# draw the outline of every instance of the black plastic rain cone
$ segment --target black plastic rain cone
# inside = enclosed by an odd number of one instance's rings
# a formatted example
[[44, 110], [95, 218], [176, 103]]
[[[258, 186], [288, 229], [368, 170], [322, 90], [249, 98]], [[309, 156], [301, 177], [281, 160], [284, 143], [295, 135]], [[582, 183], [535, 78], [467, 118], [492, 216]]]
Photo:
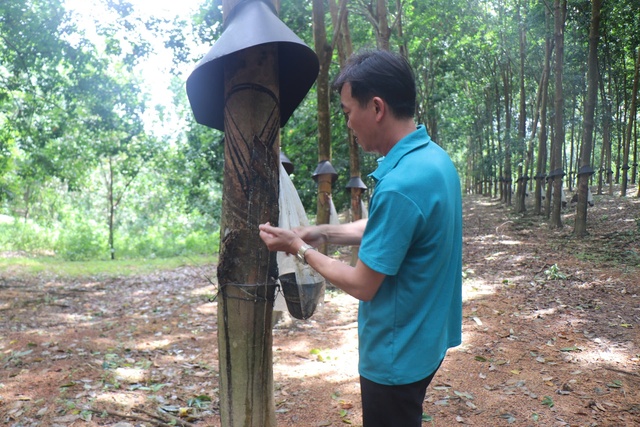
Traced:
[[278, 49], [280, 116], [280, 127], [284, 126], [296, 108], [302, 101], [317, 78], [319, 67], [317, 55], [277, 17], [271, 5], [261, 0], [248, 0], [238, 4], [228, 18], [225, 30], [209, 51], [198, 63], [186, 82], [186, 90], [195, 119], [199, 123], [224, 132], [224, 61], [226, 56], [251, 47], [269, 43], [277, 43]]

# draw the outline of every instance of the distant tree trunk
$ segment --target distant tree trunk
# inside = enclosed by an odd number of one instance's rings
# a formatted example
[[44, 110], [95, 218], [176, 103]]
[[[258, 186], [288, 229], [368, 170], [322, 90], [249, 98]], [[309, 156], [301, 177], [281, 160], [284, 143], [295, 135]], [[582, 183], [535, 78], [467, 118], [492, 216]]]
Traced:
[[399, 42], [399, 50], [401, 55], [408, 59], [409, 54], [406, 40], [405, 40], [403, 31], [402, 12], [403, 5], [402, 4], [402, 0], [396, 0], [397, 25], [397, 31]]
[[606, 115], [611, 112], [608, 106], [607, 106], [605, 94], [605, 89], [602, 74], [598, 71], [598, 79], [600, 88], [600, 92], [601, 102], [603, 106], [604, 112], [603, 116], [605, 116], [602, 124], [603, 146], [601, 152], [599, 169], [598, 170], [598, 183], [597, 194], [599, 195], [603, 194], [602, 191], [605, 180], [605, 164], [607, 156], [607, 144], [609, 136], [607, 134]]
[[376, 37], [377, 45], [378, 49], [385, 50], [390, 50], [390, 45], [391, 29], [388, 23], [388, 17], [387, 0], [377, 0], [376, 7], [375, 20], [377, 24], [375, 25], [376, 33]]
[[118, 160], [111, 157], [106, 158], [106, 166], [102, 164], [102, 169], [103, 179], [107, 194], [107, 206], [108, 212], [107, 216], [108, 228], [108, 240], [109, 256], [111, 260], [115, 260], [116, 256], [115, 241], [115, 219], [118, 208], [127, 190], [135, 179], [138, 173], [137, 170], [124, 179], [121, 186], [121, 190], [117, 193], [116, 186], [116, 173], [115, 168]]
[[[340, 68], [342, 69], [346, 62], [347, 58], [351, 56], [353, 50], [348, 21], [348, 11], [346, 8], [346, 1], [341, 1], [340, 5], [336, 5], [334, 0], [329, 1], [332, 23], [334, 28], [340, 28], [340, 31], [335, 34], [334, 43], [337, 49]], [[361, 177], [360, 164], [360, 152], [359, 147], [351, 129], [347, 127], [347, 132], [349, 147], [350, 171], [350, 177]], [[362, 203], [362, 196], [363, 190], [359, 188], [350, 188], [352, 221], [356, 221], [363, 218]], [[357, 262], [358, 248], [356, 245], [352, 250], [351, 264], [353, 265]]]
[[624, 108], [621, 105], [619, 97], [620, 97], [620, 91], [619, 84], [617, 81], [615, 85], [616, 89], [616, 116], [615, 118], [617, 139], [616, 150], [616, 162], [615, 181], [617, 185], [620, 181], [621, 171], [621, 164], [623, 140], [623, 132], [620, 131], [621, 123], [624, 119], [620, 117], [624, 114], [620, 111]]
[[[633, 143], [634, 147], [633, 152], [633, 161], [632, 172], [631, 183], [634, 184], [636, 183], [636, 179], [638, 167], [638, 121], [634, 119], [634, 132]], [[640, 198], [640, 189], [638, 194]]]
[[[634, 128], [633, 147], [634, 145], [633, 154], [632, 172], [631, 177], [631, 183], [634, 184], [636, 183], [636, 179], [638, 167], [638, 129], [638, 121], [634, 119]], [[638, 193], [640, 195], [640, 189]]]
[[552, 184], [554, 188], [553, 207], [550, 224], [552, 228], [562, 228], [561, 210], [562, 206], [562, 178], [564, 174], [563, 170], [562, 151], [565, 136], [563, 114], [564, 105], [563, 84], [564, 39], [564, 28], [567, 0], [555, 0], [554, 4], [555, 14], [555, 27], [554, 33], [555, 41], [555, 90], [554, 107], [555, 111], [554, 124], [554, 137], [552, 147], [552, 161], [553, 165], [552, 169], [553, 179]]
[[534, 212], [537, 216], [543, 214], [542, 195], [546, 188], [545, 184], [547, 157], [548, 159], [547, 146], [548, 133], [547, 128], [547, 113], [548, 91], [548, 84], [549, 76], [548, 69], [543, 79], [543, 83], [541, 104], [540, 113], [540, 129], [538, 150], [537, 165], [536, 169], [535, 204]]
[[[628, 115], [627, 130], [626, 128], [623, 158], [621, 196], [626, 196], [628, 184], [629, 156], [630, 146], [632, 131], [636, 114], [638, 91], [640, 75], [640, 48], [638, 48], [636, 53], [637, 57], [635, 65], [634, 79], [631, 99], [630, 110]], [[640, 188], [637, 195], [640, 197]]]
[[357, 12], [368, 20], [372, 26], [376, 37], [376, 45], [379, 50], [390, 50], [390, 39], [392, 31], [388, 21], [388, 15], [387, 0], [371, 0], [367, 5], [365, 2], [355, 2], [361, 5], [357, 8]]
[[[635, 68], [634, 83], [633, 88], [631, 109], [630, 118], [627, 130], [627, 135], [628, 139], [631, 139], [632, 122], [634, 122], [636, 118], [638, 97], [640, 74], [640, 46], [637, 50], [637, 58]], [[640, 197], [640, 185], [638, 191], [636, 197]], [[637, 143], [637, 137], [636, 139], [636, 145]]]
[[[313, 0], [312, 7], [314, 43], [316, 53], [319, 59], [319, 73], [316, 84], [318, 128], [318, 162], [331, 161], [331, 137], [329, 71], [332, 55], [332, 48], [327, 39], [325, 21], [325, 12], [323, 0]], [[320, 177], [318, 183], [319, 191], [318, 191], [316, 224], [328, 224], [330, 219], [331, 199], [332, 195], [331, 182], [323, 182], [328, 177]], [[324, 245], [318, 249], [326, 255], [326, 246]]]
[[109, 158], [109, 165], [107, 173], [105, 176], [105, 184], [107, 187], [108, 213], [108, 244], [111, 260], [115, 260], [114, 228], [115, 214], [116, 206], [114, 192], [114, 172], [111, 158]]
[[504, 151], [505, 155], [504, 160], [504, 202], [510, 207], [512, 203], [512, 154], [511, 131], [511, 122], [512, 118], [511, 107], [511, 74], [510, 67], [507, 63], [503, 72], [503, 89], [505, 109], [505, 126]]
[[[217, 272], [219, 287], [218, 312], [218, 336], [220, 387], [220, 412], [222, 425], [226, 427], [276, 427], [273, 387], [272, 318], [277, 272], [276, 254], [269, 251], [259, 238], [258, 224], [266, 222], [278, 223], [279, 176], [278, 172], [280, 112], [279, 108], [278, 49], [276, 44], [263, 44], [240, 51], [226, 57], [224, 65], [225, 87], [225, 123], [234, 123], [225, 127], [223, 200], [222, 205], [220, 254]], [[228, 16], [238, 0], [228, 0], [223, 3], [224, 15]]]
[[501, 134], [501, 118], [500, 103], [501, 101], [499, 83], [499, 78], [495, 77], [494, 83], [495, 97], [495, 115], [496, 127], [497, 149], [497, 155], [499, 167], [497, 183], [499, 184], [498, 189], [499, 198], [502, 202], [506, 200], [505, 189], [505, 179], [503, 171], [504, 165], [502, 161], [503, 152]]
[[[553, 39], [548, 31], [545, 40], [545, 54], [543, 74], [541, 85], [540, 118], [540, 130], [536, 174], [535, 207], [535, 214], [540, 215], [543, 213], [542, 208], [542, 194], [545, 189], [546, 167], [548, 155], [547, 150], [548, 129], [547, 120], [548, 90], [550, 74], [550, 67], [551, 57], [553, 50]], [[549, 26], [549, 11], [546, 7], [545, 12], [547, 27]]]
[[[546, 184], [545, 191], [546, 195], [545, 199], [544, 208], [544, 216], [548, 221], [551, 217], [552, 197], [553, 181], [550, 177], [550, 173], [546, 175], [545, 184]], [[549, 125], [550, 139], [550, 146], [548, 143], [549, 161], [549, 172], [554, 170], [553, 146], [554, 136], [554, 129], [553, 120]]]
[[34, 183], [30, 181], [28, 181], [23, 192], [24, 211], [22, 215], [23, 221], [26, 225], [29, 219], [31, 203], [33, 193], [33, 189]]
[[[424, 93], [419, 95], [420, 98], [427, 101], [432, 99], [432, 94], [434, 91], [434, 83], [437, 79], [433, 77], [437, 66], [438, 58], [434, 58], [431, 53], [427, 52], [428, 57], [425, 61], [425, 65], [416, 69], [416, 73], [419, 73], [418, 78], [422, 80], [423, 84], [418, 86], [418, 91], [421, 87], [424, 88]], [[438, 138], [438, 116], [436, 106], [431, 102], [426, 102], [427, 105], [423, 105], [425, 103], [417, 103], [418, 108], [416, 113], [419, 122], [424, 124], [430, 136], [433, 141], [440, 142]], [[425, 111], [418, 107], [423, 106], [427, 110]]]
[[518, 131], [518, 152], [521, 158], [518, 164], [518, 175], [517, 198], [515, 208], [516, 213], [521, 213], [526, 211], [526, 205], [525, 200], [527, 183], [529, 178], [527, 174], [529, 164], [528, 157], [529, 153], [526, 147], [525, 141], [526, 135], [526, 104], [525, 77], [526, 39], [526, 30], [523, 20], [520, 15], [520, 11], [518, 11], [518, 16], [520, 23], [520, 52], [519, 71], [520, 87], [519, 108]]
[[578, 198], [574, 232], [577, 237], [584, 237], [587, 233], [587, 204], [589, 183], [589, 179], [593, 171], [589, 163], [591, 156], [593, 141], [594, 117], [597, 98], [598, 86], [598, 55], [599, 32], [601, 12], [601, 0], [592, 0], [592, 14], [589, 38], [588, 71], [587, 69], [587, 95], [585, 104], [584, 123], [584, 130], [581, 149], [578, 174]]
[[574, 161], [576, 150], [575, 145], [575, 127], [576, 119], [575, 121], [576, 108], [577, 100], [575, 94], [571, 103], [571, 114], [572, 114], [570, 122], [570, 147], [568, 159], [568, 177], [567, 181], [568, 191], [572, 192], [572, 185], [575, 166], [574, 165]]
[[601, 98], [601, 102], [604, 108], [602, 128], [603, 138], [603, 144], [599, 174], [598, 194], [603, 194], [602, 189], [605, 182], [608, 184], [609, 190], [609, 195], [613, 195], [613, 170], [611, 169], [612, 163], [612, 147], [611, 130], [612, 126], [611, 105], [611, 84], [607, 86], [608, 91], [605, 91], [604, 79], [601, 73], [599, 73], [600, 90]]

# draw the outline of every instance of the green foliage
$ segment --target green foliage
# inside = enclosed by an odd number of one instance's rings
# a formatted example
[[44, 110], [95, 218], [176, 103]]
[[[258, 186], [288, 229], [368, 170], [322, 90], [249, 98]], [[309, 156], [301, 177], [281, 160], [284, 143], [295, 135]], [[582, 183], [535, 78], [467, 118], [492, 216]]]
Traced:
[[199, 395], [195, 397], [188, 399], [187, 404], [188, 407], [193, 407], [201, 409], [210, 407], [212, 402], [212, 398], [210, 396], [206, 395]]
[[11, 217], [3, 216], [3, 220], [0, 221], [0, 250], [14, 252], [45, 253], [50, 251], [56, 238], [55, 231], [48, 230], [31, 221], [25, 221], [15, 220]]
[[547, 406], [550, 408], [552, 408], [556, 405], [555, 404], [550, 396], [544, 396], [543, 400], [542, 401], [542, 405]]
[[139, 235], [128, 233], [122, 238], [118, 240], [117, 246], [122, 257], [131, 258], [139, 257], [152, 258], [158, 257], [162, 258], [183, 255], [200, 255], [217, 253], [219, 244], [219, 232], [207, 233], [201, 230], [197, 230], [185, 233], [184, 229], [176, 225], [173, 227], [166, 227], [155, 225], [147, 228], [144, 235]]
[[567, 278], [566, 274], [562, 273], [559, 268], [557, 264], [555, 264], [550, 267], [544, 271], [544, 273], [549, 280], [566, 280]]
[[142, 275], [164, 270], [169, 270], [186, 266], [201, 266], [216, 263], [216, 257], [210, 256], [196, 256], [165, 258], [147, 259], [105, 260], [96, 260], [80, 262], [72, 261], [65, 261], [55, 257], [0, 258], [0, 271], [10, 271], [13, 277], [28, 277], [48, 275], [70, 278], [97, 277], [124, 277], [134, 275]]
[[66, 260], [73, 261], [84, 261], [94, 259], [105, 259], [108, 252], [107, 242], [106, 238], [107, 230], [95, 221], [78, 215], [64, 224], [61, 231], [55, 247], [57, 254]]
[[[224, 134], [194, 123], [184, 89], [185, 69], [191, 69], [203, 47], [210, 47], [223, 31], [221, 2], [204, 2], [192, 17], [169, 19], [141, 16], [133, 3], [106, 1], [96, 3], [107, 12], [95, 26], [97, 37], [88, 38], [78, 27], [79, 21], [65, 7], [63, 0], [6, 1], [0, 2], [0, 212], [11, 220], [0, 225], [1, 250], [54, 253], [66, 259], [106, 259], [113, 253], [126, 257], [208, 253], [217, 251], [224, 159]], [[526, 141], [517, 137], [517, 95], [505, 106], [505, 84], [516, 89], [523, 78], [530, 127], [544, 54], [545, 37], [550, 34], [544, 2], [436, 0], [432, 1], [386, 2], [393, 27], [391, 35], [391, 50], [407, 47], [408, 59], [416, 71], [418, 90], [417, 120], [426, 125], [434, 140], [451, 154], [463, 178], [495, 178], [505, 158], [505, 141], [511, 141], [515, 164], [521, 164]], [[635, 0], [603, 3], [599, 61], [606, 94], [597, 101], [610, 103], [613, 142], [621, 139], [631, 87], [635, 50], [640, 41]], [[314, 86], [281, 132], [281, 148], [295, 165], [293, 180], [310, 218], [317, 209], [317, 185], [311, 177], [318, 163], [316, 94]], [[566, 130], [582, 128], [581, 103], [584, 97], [590, 5], [584, 2], [569, 2], [565, 38]], [[350, 196], [345, 186], [351, 176], [346, 127], [337, 94], [331, 93], [332, 164], [339, 174], [331, 195], [338, 212], [349, 208]], [[151, 95], [138, 68], [154, 49], [154, 40], [161, 40], [174, 54], [171, 65], [173, 105], [150, 106]], [[376, 38], [371, 13], [364, 2], [350, 2], [348, 22], [354, 51], [374, 47]], [[308, 46], [313, 46], [311, 1], [281, 1], [280, 17]], [[376, 168], [376, 155], [359, 153], [362, 179], [369, 188], [363, 199], [369, 198], [374, 183], [366, 176]], [[518, 75], [520, 28], [526, 32], [524, 75]], [[160, 137], [146, 120], [155, 113], [154, 123], [176, 130]], [[597, 106], [595, 137], [602, 134], [603, 108]], [[339, 71], [336, 48], [329, 72], [331, 81]], [[514, 118], [509, 129], [504, 127], [505, 108], [510, 108]], [[593, 157], [598, 160], [602, 148], [596, 143]], [[398, 4], [402, 5], [401, 21], [396, 21]], [[560, 278], [561, 273], [549, 270], [548, 277]], [[333, 31], [326, 7], [329, 38]], [[396, 31], [402, 23], [403, 35]]]
[[434, 417], [428, 414], [424, 413], [422, 413], [422, 418], [421, 418], [423, 422], [434, 422]]

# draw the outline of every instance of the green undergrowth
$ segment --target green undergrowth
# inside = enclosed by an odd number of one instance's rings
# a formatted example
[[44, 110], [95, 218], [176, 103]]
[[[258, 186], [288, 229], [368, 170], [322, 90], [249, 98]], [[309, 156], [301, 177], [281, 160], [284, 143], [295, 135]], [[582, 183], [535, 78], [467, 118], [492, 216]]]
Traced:
[[81, 261], [68, 261], [53, 257], [22, 257], [0, 258], [0, 277], [11, 278], [45, 277], [50, 276], [69, 278], [97, 277], [101, 278], [122, 277], [147, 274], [190, 266], [196, 267], [214, 264], [218, 260], [213, 256], [198, 255], [186, 257], [182, 256], [169, 258], [137, 259]]

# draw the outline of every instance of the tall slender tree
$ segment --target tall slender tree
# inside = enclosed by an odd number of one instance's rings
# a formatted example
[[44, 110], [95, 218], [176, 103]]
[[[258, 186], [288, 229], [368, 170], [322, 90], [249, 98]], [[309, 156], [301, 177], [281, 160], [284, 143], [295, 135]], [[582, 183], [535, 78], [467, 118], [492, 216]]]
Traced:
[[[545, 53], [543, 73], [540, 88], [540, 128], [538, 150], [537, 162], [535, 180], [536, 178], [535, 195], [535, 215], [543, 214], [542, 195], [545, 190], [546, 167], [548, 158], [547, 151], [548, 131], [547, 118], [548, 90], [550, 75], [550, 65], [553, 48], [553, 39], [547, 30], [545, 38]], [[550, 12], [547, 7], [545, 10], [545, 20], [548, 26]], [[545, 194], [547, 202], [550, 198]]]
[[[636, 59], [634, 69], [634, 74], [633, 85], [625, 137], [623, 159], [621, 192], [621, 196], [626, 196], [629, 181], [628, 172], [630, 168], [629, 163], [630, 151], [632, 132], [636, 117], [638, 92], [640, 83], [640, 46], [636, 53]], [[640, 198], [640, 189], [637, 194]]]
[[525, 141], [526, 133], [526, 102], [525, 79], [526, 38], [526, 29], [523, 16], [520, 11], [520, 4], [517, 13], [519, 24], [519, 107], [518, 130], [518, 143], [520, 159], [518, 163], [518, 176], [517, 195], [515, 211], [519, 213], [526, 211], [526, 205], [525, 201], [526, 193], [526, 189], [529, 177], [527, 175], [529, 162], [528, 157], [529, 152], [526, 149]]
[[[324, 0], [313, 0], [312, 4], [313, 26], [314, 43], [320, 66], [316, 85], [318, 128], [318, 163], [325, 161], [331, 162], [332, 153], [331, 146], [330, 101], [329, 73], [333, 52], [333, 48], [327, 38], [326, 30]], [[331, 208], [332, 177], [328, 175], [319, 175], [318, 180], [317, 211], [316, 224], [325, 224], [329, 223]], [[326, 254], [326, 246], [322, 245], [319, 250]]]
[[554, 64], [555, 78], [554, 111], [554, 136], [552, 142], [552, 151], [550, 179], [554, 189], [553, 200], [553, 209], [550, 223], [552, 228], [562, 228], [561, 210], [562, 206], [562, 179], [564, 175], [563, 166], [562, 150], [565, 136], [564, 119], [563, 71], [564, 61], [564, 32], [567, 0], [555, 0], [554, 5], [554, 21], [555, 65]]
[[591, 21], [589, 36], [589, 46], [587, 80], [587, 95], [585, 104], [584, 119], [584, 128], [578, 173], [578, 198], [574, 232], [576, 236], [583, 237], [587, 232], [587, 210], [588, 188], [590, 176], [593, 172], [590, 162], [593, 140], [594, 119], [598, 87], [598, 46], [600, 34], [601, 4], [601, 0], [592, 0]]

